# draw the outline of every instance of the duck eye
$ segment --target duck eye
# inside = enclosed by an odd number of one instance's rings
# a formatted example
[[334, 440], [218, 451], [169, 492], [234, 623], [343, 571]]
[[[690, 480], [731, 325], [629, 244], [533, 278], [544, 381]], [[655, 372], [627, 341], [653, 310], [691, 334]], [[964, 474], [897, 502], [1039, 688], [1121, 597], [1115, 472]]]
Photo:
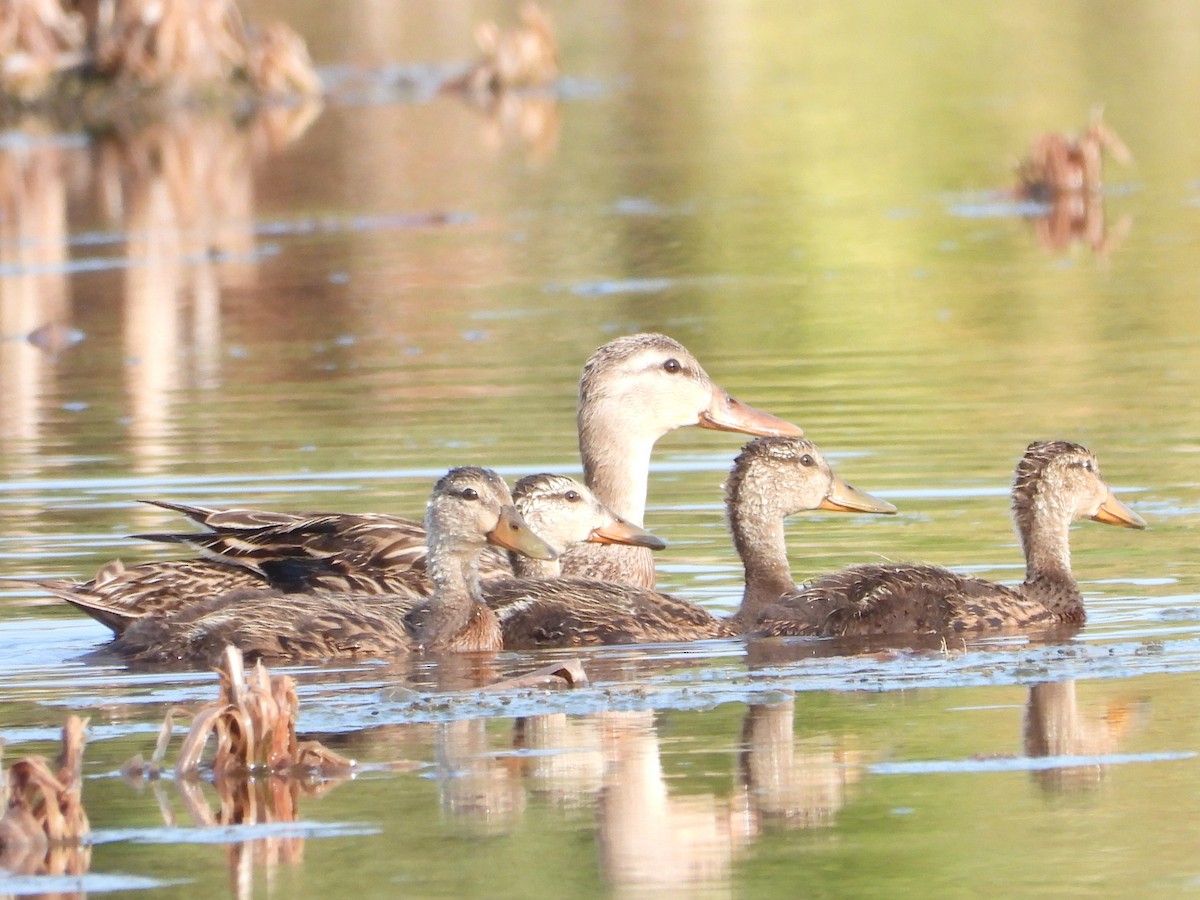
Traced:
[[573, 503], [580, 501], [581, 495], [577, 491], [573, 490], [569, 490], [564, 495], [566, 500]]
[[682, 365], [676, 358], [669, 358], [663, 363], [662, 367], [667, 373], [674, 374], [682, 370]]
[[464, 488], [461, 492], [460, 496], [464, 499], [473, 501], [479, 499], [479, 494], [474, 488]]
[[814, 458], [808, 454], [804, 454], [799, 460], [802, 466], [809, 467], [813, 466], [815, 462]]

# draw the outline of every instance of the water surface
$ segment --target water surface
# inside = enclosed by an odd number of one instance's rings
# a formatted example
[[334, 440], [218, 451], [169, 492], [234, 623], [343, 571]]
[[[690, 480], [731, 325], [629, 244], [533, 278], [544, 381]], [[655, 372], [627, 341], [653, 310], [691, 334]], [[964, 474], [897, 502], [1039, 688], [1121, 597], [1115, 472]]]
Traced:
[[[215, 697], [210, 673], [135, 672], [85, 655], [107, 639], [104, 628], [22, 586], [0, 595], [0, 729], [12, 755], [49, 751], [66, 714], [91, 716], [85, 799], [97, 837], [85, 881], [0, 880], [4, 892], [141, 890], [141, 895], [445, 896], [640, 893], [919, 895], [979, 892], [1105, 894], [1195, 889], [1196, 673], [1200, 668], [1200, 575], [1194, 556], [1200, 327], [1194, 284], [1200, 168], [1194, 63], [1200, 16], [1191, 5], [1033, 4], [942, 10], [936, 23], [917, 4], [551, 4], [566, 74], [555, 90], [511, 99], [491, 112], [421, 88], [430, 74], [470, 58], [474, 24], [513, 11], [488, 3], [322, 4], [296, 0], [248, 4], [250, 19], [286, 18], [304, 34], [334, 91], [322, 110], [286, 110], [244, 125], [188, 115], [136, 133], [92, 138], [31, 124], [0, 139], [0, 516], [0, 575], [90, 577], [102, 562], [170, 556], [125, 536], [179, 525], [136, 499], [419, 513], [433, 479], [452, 464], [491, 464], [505, 474], [578, 469], [573, 416], [579, 366], [595, 346], [623, 332], [662, 330], [683, 341], [734, 395], [801, 424], [847, 479], [901, 507], [895, 518], [807, 514], [788, 528], [797, 578], [858, 561], [920, 559], [1011, 582], [1023, 573], [1005, 499], [1014, 463], [1032, 439], [1073, 438], [1097, 451], [1109, 482], [1151, 525], [1143, 534], [1084, 522], [1071, 535], [1090, 623], [1075, 639], [1047, 645], [1022, 640], [849, 655], [820, 641], [608, 649], [583, 655], [594, 685], [575, 692], [483, 693], [466, 687], [482, 673], [424, 662], [297, 667], [304, 731], [364, 763], [361, 774], [340, 784], [255, 787], [273, 825], [205, 829], [195, 790], [123, 780], [116, 772], [133, 753], [148, 753], [165, 709]], [[672, 543], [659, 557], [659, 583], [725, 613], [739, 602], [742, 575], [722, 521], [720, 484], [740, 444], [736, 436], [689, 430], [663, 438], [654, 459], [647, 524]], [[1096, 103], [1135, 154], [1133, 166], [1108, 168], [1105, 197], [1076, 225], [1010, 197], [1011, 163], [1041, 131], [1079, 129]], [[499, 677], [543, 665], [544, 656], [506, 653], [484, 674]], [[196, 785], [213, 811], [224, 798]]]

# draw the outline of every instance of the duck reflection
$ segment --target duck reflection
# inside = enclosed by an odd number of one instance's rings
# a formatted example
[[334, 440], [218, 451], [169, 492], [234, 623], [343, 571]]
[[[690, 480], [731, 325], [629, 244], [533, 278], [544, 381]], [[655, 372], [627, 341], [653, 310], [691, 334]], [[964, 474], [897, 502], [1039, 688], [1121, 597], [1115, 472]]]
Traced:
[[749, 705], [743, 725], [737, 799], [744, 816], [746, 834], [757, 836], [766, 828], [822, 828], [834, 825], [851, 789], [862, 778], [863, 753], [846, 746], [846, 738], [829, 735], [814, 735], [797, 741], [793, 733], [795, 699], [790, 697], [780, 702]]
[[567, 809], [583, 807], [591, 804], [602, 787], [605, 770], [605, 759], [602, 747], [602, 725], [600, 716], [570, 717], [565, 714], [549, 714], [518, 719], [514, 728], [514, 747], [527, 753], [524, 769], [527, 786], [534, 795], [548, 800], [555, 805]]
[[470, 107], [480, 113], [483, 118], [480, 137], [482, 146], [489, 152], [497, 153], [509, 147], [525, 149], [530, 164], [539, 165], [553, 159], [558, 146], [560, 131], [560, 116], [557, 96], [549, 90], [507, 91], [465, 94], [464, 98]]
[[525, 808], [525, 795], [521, 781], [520, 762], [510, 755], [497, 756], [490, 749], [486, 718], [457, 720], [440, 724], [436, 728], [436, 777], [438, 781], [443, 812], [448, 816], [455, 830], [471, 834], [492, 836], [507, 833], [520, 819]]
[[735, 844], [743, 840], [734, 827], [735, 818], [731, 806], [710, 794], [672, 795], [668, 790], [662, 767], [653, 711], [604, 714], [600, 720], [602, 746], [605, 763], [603, 786], [597, 798], [597, 837], [601, 866], [606, 878], [619, 894], [636, 894], [648, 891], [699, 892], [731, 892], [730, 875]]
[[[1030, 687], [1023, 727], [1023, 744], [1026, 755], [1032, 758], [1081, 756], [1085, 757], [1104, 756], [1117, 752], [1120, 743], [1138, 719], [1139, 704], [1135, 702], [1112, 702], [1100, 713], [1080, 710], [1074, 681], [1038, 683]], [[1099, 762], [1083, 765], [1058, 767], [1032, 772], [1033, 776], [1043, 790], [1053, 793], [1066, 793], [1094, 789], [1102, 780], [1109, 766]]]
[[460, 93], [466, 102], [485, 116], [482, 140], [486, 148], [496, 151], [509, 144], [526, 147], [533, 162], [542, 162], [552, 157], [558, 144], [559, 120], [557, 97], [552, 87], [560, 72], [557, 43], [551, 21], [536, 4], [528, 3], [520, 9], [520, 24], [505, 28], [494, 22], [480, 23], [475, 34], [480, 56], [467, 71], [445, 83], [441, 90]]

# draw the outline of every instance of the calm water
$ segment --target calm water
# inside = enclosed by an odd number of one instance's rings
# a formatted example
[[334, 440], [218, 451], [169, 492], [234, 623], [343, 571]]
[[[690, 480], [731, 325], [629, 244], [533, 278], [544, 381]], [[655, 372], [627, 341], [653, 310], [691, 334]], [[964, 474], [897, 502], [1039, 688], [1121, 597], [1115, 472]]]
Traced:
[[[453, 464], [491, 464], [505, 473], [578, 469], [573, 414], [578, 369], [594, 347], [619, 333], [660, 329], [682, 340], [733, 394], [803, 425], [848, 480], [899, 505], [896, 518], [806, 515], [788, 529], [796, 576], [875, 559], [925, 559], [1004, 581], [1023, 573], [1006, 506], [1010, 472], [1028, 441], [1062, 436], [1091, 445], [1115, 488], [1152, 526], [1142, 534], [1084, 522], [1073, 531], [1074, 564], [1088, 598], [1090, 624], [1074, 641], [1044, 647], [1016, 639], [935, 651], [841, 655], [822, 643], [615, 648], [583, 656], [594, 685], [572, 693], [443, 691], [544, 664], [542, 657], [507, 653], [487, 673], [372, 663], [287, 670], [301, 682], [301, 729], [364, 763], [354, 780], [314, 787], [258, 785], [269, 826], [199, 828], [200, 803], [173, 783], [132, 785], [116, 773], [130, 755], [149, 752], [165, 709], [215, 697], [209, 673], [138, 673], [80, 657], [106, 640], [104, 628], [24, 588], [0, 592], [0, 728], [11, 756], [48, 751], [67, 713], [91, 716], [84, 797], [97, 839], [82, 883], [0, 877], [0, 892], [141, 890], [138, 896], [498, 896], [668, 893], [846, 896], [1183, 893], [1196, 890], [1200, 584], [1193, 534], [1200, 512], [1200, 319], [1196, 290], [1200, 217], [1199, 10], [1192, 4], [1009, 3], [942, 11], [934, 23], [920, 4], [549, 3], [566, 74], [558, 88], [486, 111], [427, 91], [428, 77], [470, 57], [474, 24], [514, 12], [489, 3], [322, 3], [248, 3], [251, 20], [287, 19], [307, 37], [333, 93], [323, 110], [284, 110], [244, 126], [188, 117], [133, 134], [94, 140], [36, 124], [0, 135], [0, 515], [0, 577], [89, 576], [109, 558], [142, 561], [170, 554], [124, 536], [178, 525], [135, 499], [418, 513], [434, 477]], [[740, 570], [721, 519], [719, 486], [740, 444], [736, 436], [691, 430], [664, 438], [654, 459], [647, 524], [672, 543], [659, 559], [660, 585], [727, 612], [740, 599]], [[1136, 161], [1107, 169], [1107, 192], [1075, 236], [1006, 197], [1012, 162], [1041, 131], [1078, 129], [1098, 103]]]

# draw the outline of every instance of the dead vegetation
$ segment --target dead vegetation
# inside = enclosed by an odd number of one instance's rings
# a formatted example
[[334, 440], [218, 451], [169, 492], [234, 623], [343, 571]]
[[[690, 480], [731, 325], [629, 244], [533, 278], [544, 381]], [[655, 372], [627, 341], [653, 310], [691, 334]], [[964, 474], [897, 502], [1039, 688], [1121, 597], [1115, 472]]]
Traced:
[[156, 98], [215, 101], [320, 95], [321, 87], [302, 38], [281, 21], [257, 30], [246, 26], [235, 0], [80, 0], [76, 4], [57, 0], [0, 0], [0, 89], [9, 104], [24, 107], [71, 106], [94, 116], [118, 103]]
[[549, 86], [559, 75], [558, 51], [553, 29], [547, 16], [536, 4], [527, 3], [520, 10], [520, 24], [504, 29], [496, 22], [484, 22], [476, 28], [475, 36], [481, 55], [467, 72], [448, 84], [447, 88], [481, 93]]
[[89, 823], [82, 801], [82, 765], [86, 720], [71, 715], [64, 727], [62, 752], [54, 764], [39, 756], [27, 756], [9, 766], [0, 785], [0, 795], [4, 802], [4, 813], [0, 821], [0, 867], [14, 873], [29, 875], [77, 875], [87, 871], [90, 861], [90, 848], [81, 842], [89, 832]]
[[1132, 154], [1114, 131], [1103, 124], [1103, 109], [1095, 109], [1083, 135], [1066, 135], [1056, 132], [1044, 133], [1034, 141], [1026, 157], [1019, 161], [1016, 167], [1018, 181], [1017, 192], [1021, 197], [1041, 201], [1051, 201], [1060, 196], [1098, 193], [1102, 187], [1103, 159], [1105, 151], [1123, 165], [1132, 162]]
[[1107, 227], [1102, 194], [1105, 155], [1124, 165], [1132, 162], [1132, 154], [1116, 133], [1103, 122], [1103, 109], [1097, 108], [1092, 113], [1087, 129], [1080, 136], [1051, 132], [1041, 135], [1033, 143], [1027, 155], [1016, 164], [1017, 185], [1014, 192], [1018, 198], [1045, 205], [1045, 211], [1031, 217], [1040, 244], [1051, 253], [1065, 253], [1077, 244], [1083, 244], [1099, 256], [1106, 256], [1129, 232], [1133, 221], [1126, 215], [1111, 228]]
[[[295, 730], [299, 707], [294, 680], [288, 676], [271, 676], [261, 662], [247, 675], [240, 650], [227, 646], [218, 673], [220, 682], [218, 699], [198, 709], [181, 747], [175, 769], [175, 779], [196, 777], [200, 771], [203, 754], [211, 737], [216, 746], [210, 765], [215, 780], [259, 774], [272, 774], [303, 778], [344, 776], [352, 770], [354, 763], [313, 741], [298, 741]], [[139, 755], [125, 765], [126, 774], [144, 773], [157, 778], [172, 735], [174, 717], [185, 710], [173, 707], [166, 715], [151, 762], [145, 764]]]

